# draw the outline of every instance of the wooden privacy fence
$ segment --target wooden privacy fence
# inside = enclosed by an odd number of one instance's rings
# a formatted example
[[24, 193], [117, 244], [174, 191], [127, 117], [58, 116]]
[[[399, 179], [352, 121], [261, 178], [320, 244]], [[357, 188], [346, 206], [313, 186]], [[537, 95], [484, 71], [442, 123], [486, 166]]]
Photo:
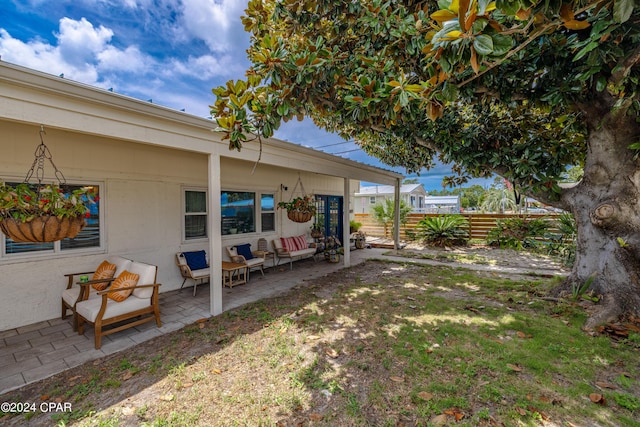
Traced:
[[[536, 214], [530, 213], [525, 215], [521, 214], [468, 213], [462, 214], [467, 219], [469, 226], [469, 234], [471, 239], [485, 239], [488, 233], [491, 229], [495, 228], [499, 219], [512, 218], [542, 218], [549, 221], [551, 226], [548, 231], [551, 233], [559, 233], [554, 224], [558, 217], [558, 214], [552, 213]], [[377, 223], [372, 215], [355, 213], [354, 221], [362, 223], [362, 230], [369, 236], [383, 237], [385, 235], [384, 228], [381, 224]], [[407, 224], [400, 227], [400, 238], [404, 240], [408, 240], [407, 233], [412, 234], [420, 220], [426, 217], [432, 217], [439, 216], [439, 214], [409, 214], [407, 217]], [[392, 227], [388, 226], [387, 237], [392, 238]]]

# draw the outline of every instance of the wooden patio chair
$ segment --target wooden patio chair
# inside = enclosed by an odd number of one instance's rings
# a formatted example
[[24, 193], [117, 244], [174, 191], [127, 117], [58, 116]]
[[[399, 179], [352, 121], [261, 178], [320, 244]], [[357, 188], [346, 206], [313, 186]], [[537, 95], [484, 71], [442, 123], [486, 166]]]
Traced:
[[157, 266], [139, 262], [132, 261], [128, 269], [121, 273], [106, 290], [98, 292], [98, 298], [87, 299], [76, 304], [76, 313], [78, 321], [78, 332], [81, 336], [84, 332], [84, 323], [91, 323], [94, 327], [95, 348], [100, 349], [102, 336], [118, 332], [154, 320], [159, 328], [162, 324], [160, 319], [159, 298], [159, 288], [160, 284], [156, 283], [157, 275]]
[[193, 291], [193, 296], [197, 295], [196, 294], [198, 282], [202, 283], [206, 279], [208, 282], [210, 278], [210, 270], [208, 262], [206, 258], [206, 253], [203, 249], [202, 251], [180, 252], [176, 253], [176, 262], [181, 274], [183, 281], [180, 289], [182, 289], [188, 279], [194, 280]]
[[[87, 299], [99, 298], [98, 291], [106, 289], [117, 276], [130, 267], [132, 260], [117, 256], [110, 256], [104, 262], [100, 264], [96, 270], [85, 272], [69, 273], [64, 275], [67, 279], [67, 288], [62, 292], [61, 303], [62, 312], [60, 317], [65, 320], [70, 310], [73, 317], [73, 331], [77, 330], [78, 323], [76, 313], [76, 304]], [[115, 271], [105, 272], [102, 268], [105, 263], [115, 266]], [[90, 280], [83, 282], [79, 281], [82, 276], [91, 276]]]
[[259, 269], [264, 278], [264, 271], [263, 269], [265, 261], [265, 252], [261, 251], [251, 251], [250, 244], [244, 244], [242, 245], [238, 245], [226, 248], [228, 255], [232, 262], [247, 265], [247, 282], [249, 279], [249, 273], [251, 269]]

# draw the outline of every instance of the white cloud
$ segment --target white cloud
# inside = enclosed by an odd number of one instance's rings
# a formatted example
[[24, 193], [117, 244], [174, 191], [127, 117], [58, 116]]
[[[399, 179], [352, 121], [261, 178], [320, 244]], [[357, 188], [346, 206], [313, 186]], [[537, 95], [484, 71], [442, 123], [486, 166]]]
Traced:
[[60, 31], [56, 36], [58, 40], [58, 48], [62, 57], [65, 62], [81, 67], [95, 60], [96, 55], [105, 49], [113, 35], [113, 31], [103, 26], [95, 27], [83, 17], [79, 21], [64, 17], [60, 21]]
[[240, 18], [247, 5], [247, 1], [229, 0], [185, 0], [182, 6], [184, 31], [199, 39], [203, 40], [213, 52], [238, 52], [243, 54], [248, 44], [249, 35], [244, 30]]
[[137, 73], [143, 73], [154, 61], [150, 58], [146, 56], [135, 46], [130, 46], [123, 50], [118, 49], [112, 46], [106, 46], [105, 49], [98, 53], [96, 56], [99, 62], [99, 66], [100, 71], [121, 71]]
[[245, 68], [228, 55], [220, 55], [216, 56], [210, 55], [205, 55], [198, 57], [190, 57], [185, 61], [181, 61], [173, 58], [170, 62], [171, 66], [166, 68], [166, 74], [170, 76], [185, 76], [195, 78], [199, 80], [209, 80], [218, 77], [231, 77], [238, 78], [244, 75]]

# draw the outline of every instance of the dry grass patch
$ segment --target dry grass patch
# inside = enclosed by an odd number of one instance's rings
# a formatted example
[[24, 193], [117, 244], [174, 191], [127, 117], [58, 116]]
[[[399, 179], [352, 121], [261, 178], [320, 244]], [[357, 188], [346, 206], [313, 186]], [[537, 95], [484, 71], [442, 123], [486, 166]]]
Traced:
[[[550, 279], [531, 277], [515, 281], [496, 274], [441, 267], [378, 262], [368, 263], [335, 273], [280, 297], [252, 304], [190, 326], [111, 357], [27, 387], [3, 397], [7, 400], [61, 399], [72, 402], [75, 413], [63, 419], [40, 414], [27, 420], [23, 417], [0, 418], [5, 425], [50, 425], [57, 422], [69, 425], [222, 426], [419, 426], [442, 425], [479, 426], [628, 426], [637, 425], [640, 389], [637, 342], [613, 342], [607, 337], [586, 335], [579, 329], [585, 318], [583, 307], [569, 303], [555, 304], [539, 298], [552, 283]], [[589, 395], [600, 392], [606, 401], [593, 402]]]

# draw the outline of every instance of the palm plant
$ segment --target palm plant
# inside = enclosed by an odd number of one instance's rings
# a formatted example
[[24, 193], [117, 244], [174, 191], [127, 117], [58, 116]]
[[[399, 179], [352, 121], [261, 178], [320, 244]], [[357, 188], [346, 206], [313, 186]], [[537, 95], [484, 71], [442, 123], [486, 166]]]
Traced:
[[417, 229], [416, 236], [428, 244], [441, 247], [455, 245], [463, 245], [467, 243], [469, 238], [468, 227], [468, 222], [462, 215], [441, 215], [443, 216], [427, 217], [421, 220], [417, 225]]
[[[388, 233], [388, 228], [390, 224], [393, 224], [395, 216], [395, 204], [393, 199], [385, 199], [383, 203], [378, 203], [372, 207], [372, 213], [375, 221], [383, 225], [384, 229], [384, 236], [387, 237]], [[407, 216], [411, 211], [411, 207], [406, 204], [403, 200], [400, 200], [400, 223], [404, 226], [407, 222]]]

